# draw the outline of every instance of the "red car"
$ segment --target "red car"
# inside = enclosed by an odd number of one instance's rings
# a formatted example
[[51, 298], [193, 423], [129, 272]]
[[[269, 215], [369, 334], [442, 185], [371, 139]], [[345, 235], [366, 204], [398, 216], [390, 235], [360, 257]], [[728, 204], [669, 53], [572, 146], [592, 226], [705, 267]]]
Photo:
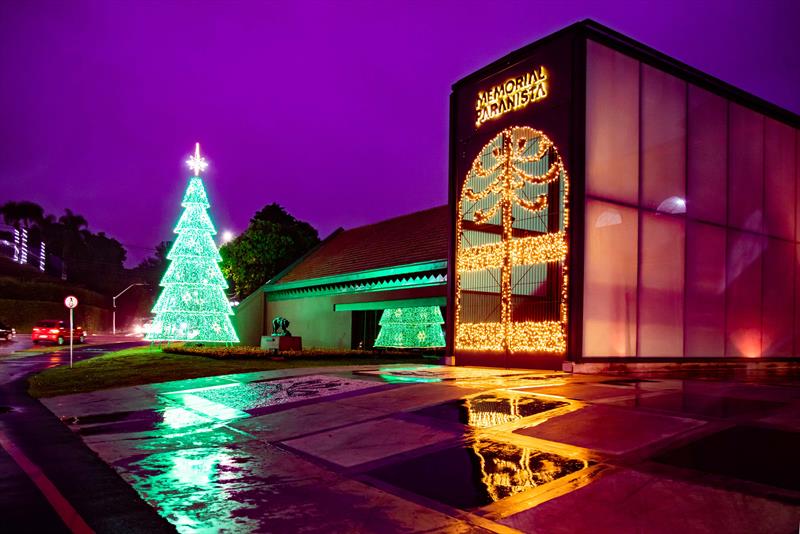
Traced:
[[[66, 321], [58, 320], [43, 320], [36, 323], [32, 332], [32, 340], [35, 345], [44, 342], [53, 342], [59, 345], [63, 345], [64, 343], [69, 341], [69, 327]], [[75, 326], [72, 333], [73, 339], [79, 343], [84, 343], [86, 334], [81, 326]]]

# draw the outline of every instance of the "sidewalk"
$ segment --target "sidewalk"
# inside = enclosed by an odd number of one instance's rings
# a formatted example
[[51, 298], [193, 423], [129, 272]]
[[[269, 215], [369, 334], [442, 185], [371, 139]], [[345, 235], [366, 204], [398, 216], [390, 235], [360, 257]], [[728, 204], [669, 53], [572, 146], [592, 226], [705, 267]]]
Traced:
[[[0, 510], [4, 532], [85, 532], [92, 528], [99, 532], [129, 532], [134, 531], [169, 532], [170, 526], [139, 499], [137, 494], [111, 468], [85, 447], [80, 437], [71, 432], [40, 403], [27, 395], [27, 377], [46, 368], [67, 363], [69, 359], [68, 349], [59, 351], [20, 353], [0, 359], [0, 489]], [[136, 346], [136, 343], [115, 344], [107, 345], [77, 345], [74, 356], [76, 362], [122, 347]]]
[[496, 369], [388, 366], [300, 369], [213, 377], [44, 399], [46, 406], [180, 531], [213, 530], [276, 532], [709, 532], [796, 532], [800, 521], [800, 387], [718, 381], [638, 379]]

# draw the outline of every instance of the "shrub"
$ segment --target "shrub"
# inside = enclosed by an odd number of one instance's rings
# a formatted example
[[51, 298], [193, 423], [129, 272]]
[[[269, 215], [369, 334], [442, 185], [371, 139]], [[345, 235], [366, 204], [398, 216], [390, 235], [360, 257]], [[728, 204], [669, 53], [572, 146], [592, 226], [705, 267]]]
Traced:
[[162, 351], [167, 353], [197, 355], [220, 359], [257, 359], [261, 358], [268, 359], [275, 358], [308, 359], [349, 359], [358, 358], [365, 359], [374, 358], [378, 360], [385, 358], [419, 357], [421, 355], [404, 351], [383, 351], [379, 352], [359, 350], [311, 349], [299, 351], [282, 351], [277, 354], [270, 350], [264, 350], [257, 347], [245, 346], [218, 346], [194, 344], [179, 343], [175, 344], [167, 344], [162, 346]]

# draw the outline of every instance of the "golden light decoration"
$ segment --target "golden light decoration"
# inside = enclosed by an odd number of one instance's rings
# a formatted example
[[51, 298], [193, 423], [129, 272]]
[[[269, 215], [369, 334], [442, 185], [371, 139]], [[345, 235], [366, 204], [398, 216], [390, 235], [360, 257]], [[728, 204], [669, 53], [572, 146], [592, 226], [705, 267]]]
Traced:
[[[568, 213], [569, 179], [562, 160], [551, 140], [540, 131], [527, 127], [512, 127], [502, 131], [483, 147], [473, 162], [463, 183], [457, 217], [455, 350], [477, 350], [499, 352], [537, 352], [562, 354], [566, 352], [567, 300], [568, 285], [567, 266], [569, 217]], [[558, 294], [558, 313], [554, 320], [528, 321], [514, 321], [512, 311], [512, 269], [516, 267], [555, 264], [560, 266], [560, 290]], [[462, 322], [462, 278], [463, 274], [500, 269], [500, 321]], [[537, 193], [533, 198], [527, 198], [526, 185], [547, 186], [558, 183], [561, 220], [558, 231], [538, 232], [513, 228], [516, 215], [533, 215], [548, 208], [548, 194]], [[472, 245], [464, 239], [465, 211], [471, 212], [473, 229], [486, 228], [486, 235], [496, 233], [495, 242]], [[530, 171], [531, 167], [545, 167], [538, 174]], [[473, 203], [466, 211], [465, 203]], [[490, 224], [498, 219], [500, 224]]]
[[[512, 264], [517, 265], [531, 265], [541, 263], [566, 261], [567, 247], [565, 232], [557, 232], [538, 236], [514, 239], [510, 246], [510, 252]], [[502, 268], [504, 260], [505, 249], [504, 244], [501, 242], [471, 247], [463, 250], [457, 259], [457, 268], [459, 272], [466, 272]]]
[[553, 352], [562, 353], [566, 351], [566, 335], [561, 321], [526, 321], [524, 322], [511, 322], [508, 326], [508, 338], [503, 338], [506, 331], [501, 323], [496, 322], [478, 323], [462, 323], [456, 332], [456, 346], [473, 350], [496, 351], [504, 351], [506, 341], [515, 351], [536, 352]]

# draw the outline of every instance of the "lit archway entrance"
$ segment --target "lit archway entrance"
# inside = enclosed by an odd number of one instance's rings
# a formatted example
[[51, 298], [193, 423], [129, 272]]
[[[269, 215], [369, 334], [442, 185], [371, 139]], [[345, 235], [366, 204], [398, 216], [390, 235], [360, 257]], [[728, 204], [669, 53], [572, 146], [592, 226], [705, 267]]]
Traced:
[[482, 148], [473, 162], [461, 187], [457, 218], [455, 340], [455, 353], [467, 351], [493, 352], [508, 355], [513, 353], [566, 354], [567, 301], [568, 205], [569, 184], [566, 170], [556, 147], [546, 135], [529, 127], [511, 127], [501, 132]]

